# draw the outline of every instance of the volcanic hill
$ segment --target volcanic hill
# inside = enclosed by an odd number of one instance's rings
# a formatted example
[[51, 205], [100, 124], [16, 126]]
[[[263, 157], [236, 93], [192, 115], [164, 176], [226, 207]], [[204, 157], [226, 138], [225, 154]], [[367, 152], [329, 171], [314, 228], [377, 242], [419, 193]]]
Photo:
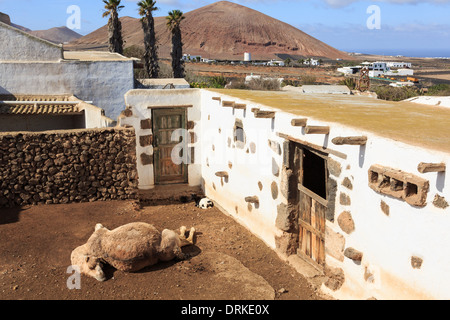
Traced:
[[62, 27], [57, 27], [46, 30], [28, 31], [27, 32], [37, 37], [53, 42], [58, 44], [63, 43], [69, 42], [82, 37], [83, 36], [74, 31], [64, 26]]
[[[220, 1], [189, 12], [185, 13], [186, 18], [181, 25], [183, 41], [183, 52], [212, 59], [231, 59], [242, 60], [245, 52], [250, 52], [253, 60], [276, 58], [276, 54], [289, 55], [293, 57], [320, 57], [350, 59], [348, 55], [314, 38], [292, 26], [247, 7], [226, 1]], [[108, 40], [107, 25], [77, 40], [73, 41], [68, 45], [66, 49], [106, 49]], [[134, 45], [143, 47], [143, 33], [139, 19], [128, 17], [121, 17], [125, 48]], [[159, 55], [166, 58], [170, 57], [170, 34], [166, 26], [165, 17], [155, 17], [155, 28], [159, 46]]]

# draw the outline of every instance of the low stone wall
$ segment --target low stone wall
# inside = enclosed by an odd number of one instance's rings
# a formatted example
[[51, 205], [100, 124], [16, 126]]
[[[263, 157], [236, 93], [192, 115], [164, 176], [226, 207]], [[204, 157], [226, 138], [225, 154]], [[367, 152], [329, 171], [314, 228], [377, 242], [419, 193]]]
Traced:
[[5, 206], [9, 207], [40, 204], [58, 204], [104, 200], [135, 199], [137, 195], [138, 177], [136, 166], [136, 137], [133, 129], [115, 128], [106, 129], [87, 129], [67, 131], [55, 131], [39, 133], [8, 133], [0, 134], [0, 207]]

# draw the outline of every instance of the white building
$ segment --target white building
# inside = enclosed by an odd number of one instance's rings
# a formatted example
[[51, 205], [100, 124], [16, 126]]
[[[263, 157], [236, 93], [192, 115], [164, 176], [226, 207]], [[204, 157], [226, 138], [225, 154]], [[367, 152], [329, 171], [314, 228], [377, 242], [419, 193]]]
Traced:
[[79, 99], [74, 96], [56, 95], [48, 96], [26, 95], [0, 95], [0, 131], [5, 132], [30, 131], [35, 132], [39, 131], [60, 130], [103, 128], [112, 126], [114, 121], [104, 115], [104, 110]]
[[130, 59], [120, 55], [106, 52], [74, 52], [64, 51], [62, 46], [40, 39], [20, 30], [0, 22], [0, 42], [2, 46], [0, 53], [0, 94], [31, 95], [73, 95], [84, 101], [92, 101], [94, 105], [105, 110], [105, 115], [115, 120], [124, 108], [124, 102], [123, 97], [126, 92], [134, 88], [134, 59]]
[[312, 59], [308, 59], [306, 60], [305, 60], [303, 64], [305, 65], [316, 66], [320, 66], [320, 64], [319, 60]]
[[202, 60], [202, 56], [198, 55], [183, 54], [182, 60], [186, 61], [199, 62]]
[[412, 68], [412, 63], [400, 62], [387, 62], [387, 66], [390, 68]]
[[280, 60], [275, 60], [273, 59], [268, 62], [267, 63], [268, 66], [285, 66], [285, 65], [284, 61]]
[[251, 74], [251, 75], [246, 76], [245, 81], [247, 83], [253, 80], [261, 80], [259, 79], [266, 80], [276, 80], [281, 84], [284, 80], [284, 78], [279, 78], [263, 77], [259, 75], [255, 75]]
[[[310, 266], [324, 280], [320, 290], [339, 299], [450, 299], [450, 280], [448, 276], [450, 236], [448, 229], [450, 222], [449, 190], [450, 179], [446, 179], [446, 168], [450, 163], [450, 128], [443, 119], [450, 118], [450, 109], [437, 106], [433, 107], [406, 102], [390, 102], [361, 96], [320, 94], [310, 95], [291, 92], [275, 92], [232, 90], [181, 89], [177, 90], [131, 90], [125, 97], [130, 113], [120, 123], [136, 128], [139, 182], [141, 189], [155, 188], [173, 178], [173, 173], [178, 171], [177, 181], [194, 186], [202, 186], [206, 196], [261, 239], [292, 266]], [[168, 127], [172, 131], [183, 128], [179, 133], [183, 138], [176, 148], [183, 149], [183, 160], [178, 163], [180, 152], [174, 152], [173, 165], [163, 161], [159, 155], [169, 142]], [[178, 120], [168, 125], [168, 118]], [[170, 171], [162, 170], [170, 164]]]
[[378, 77], [385, 74], [386, 72], [390, 71], [390, 69], [385, 62], [373, 62], [369, 68], [369, 76], [372, 77]]

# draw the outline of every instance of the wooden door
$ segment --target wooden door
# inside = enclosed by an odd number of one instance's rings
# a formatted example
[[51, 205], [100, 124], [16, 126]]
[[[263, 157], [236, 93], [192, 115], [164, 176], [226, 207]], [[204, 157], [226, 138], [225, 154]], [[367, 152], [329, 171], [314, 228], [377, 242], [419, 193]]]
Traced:
[[298, 146], [295, 153], [299, 163], [299, 179], [298, 183], [299, 199], [299, 243], [298, 254], [305, 260], [309, 262], [317, 268], [322, 269], [325, 265], [325, 222], [326, 212], [328, 204], [326, 192], [326, 185], [328, 174], [326, 157], [316, 152]]
[[[172, 109], [154, 109], [152, 117], [153, 121], [154, 138], [154, 168], [155, 184], [166, 184], [187, 183], [187, 166], [186, 162], [179, 164], [175, 163], [172, 158], [172, 153], [174, 147], [178, 147], [181, 142], [187, 143], [187, 137], [183, 136], [178, 141], [172, 141], [172, 134], [176, 129], [186, 129], [186, 109], [182, 108], [176, 108]], [[184, 157], [183, 152], [186, 152], [187, 144], [182, 148], [180, 148], [179, 158]]]

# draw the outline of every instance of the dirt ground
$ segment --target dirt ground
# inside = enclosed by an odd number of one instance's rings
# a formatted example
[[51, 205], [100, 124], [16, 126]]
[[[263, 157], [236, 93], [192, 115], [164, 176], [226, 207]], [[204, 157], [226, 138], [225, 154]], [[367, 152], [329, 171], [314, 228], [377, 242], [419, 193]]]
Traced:
[[[279, 258], [277, 254], [230, 217], [216, 208], [204, 210], [195, 207], [194, 202], [151, 205], [138, 208], [133, 201], [117, 201], [58, 205], [48, 205], [0, 210], [0, 300], [7, 300], [199, 300], [326, 300], [297, 272]], [[81, 289], [68, 289], [68, 280], [73, 274], [68, 272], [71, 251], [87, 241], [97, 223], [101, 223], [110, 230], [130, 222], [145, 222], [153, 224], [160, 230], [167, 228], [176, 230], [183, 225], [189, 227], [193, 226], [198, 230], [197, 245], [183, 248], [184, 252], [192, 254], [188, 260], [160, 263], [136, 273], [126, 273], [106, 267], [107, 281], [101, 282], [85, 276], [81, 276]]]

